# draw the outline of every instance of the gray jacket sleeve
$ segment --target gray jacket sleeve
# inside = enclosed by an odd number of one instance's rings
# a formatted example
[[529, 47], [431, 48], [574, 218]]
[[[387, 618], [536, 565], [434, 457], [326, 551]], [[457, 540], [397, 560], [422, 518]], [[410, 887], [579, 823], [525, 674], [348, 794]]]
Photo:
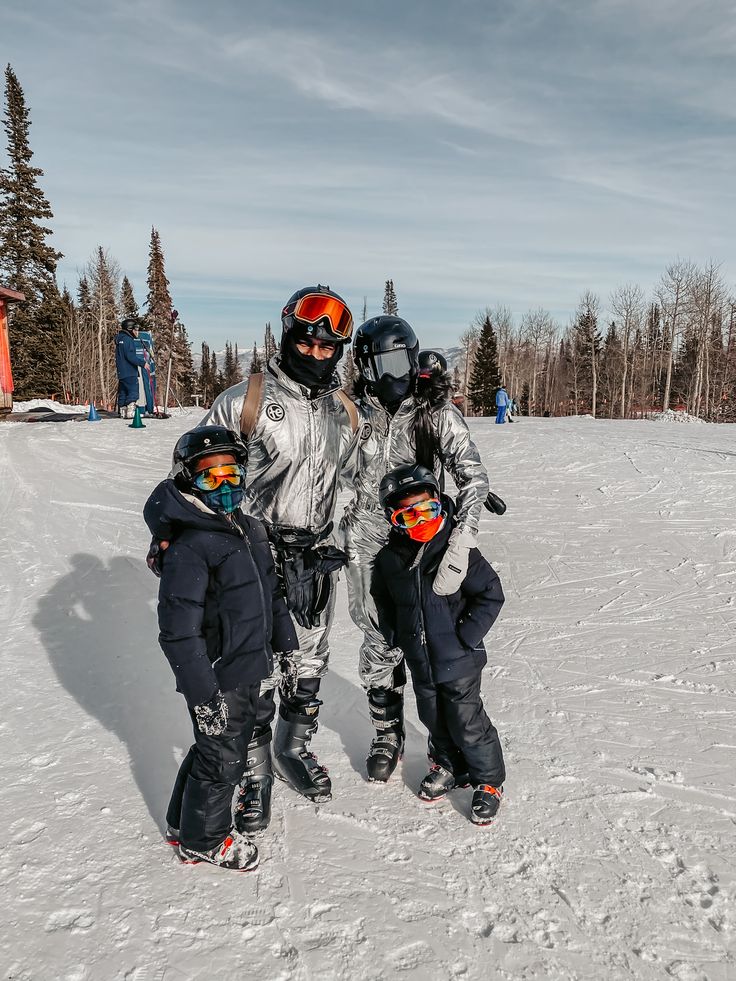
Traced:
[[436, 421], [438, 438], [443, 465], [451, 475], [458, 489], [457, 508], [456, 519], [459, 527], [477, 537], [480, 515], [489, 490], [488, 475], [477, 448], [472, 439], [465, 419], [454, 405], [445, 403], [437, 411]]

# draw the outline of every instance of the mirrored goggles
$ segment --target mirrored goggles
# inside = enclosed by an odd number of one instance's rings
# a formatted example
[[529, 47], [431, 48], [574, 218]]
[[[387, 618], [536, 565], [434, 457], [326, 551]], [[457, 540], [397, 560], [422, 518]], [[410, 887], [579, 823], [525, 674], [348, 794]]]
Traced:
[[368, 381], [376, 382], [385, 375], [389, 375], [395, 378], [403, 377], [411, 371], [412, 364], [407, 349], [397, 349], [388, 352], [372, 354], [359, 362], [361, 372]]
[[192, 480], [193, 486], [202, 491], [214, 491], [224, 483], [237, 487], [243, 483], [245, 476], [244, 468], [238, 464], [227, 464], [229, 465], [214, 466], [195, 474]]
[[342, 301], [334, 297], [323, 294], [308, 294], [298, 299], [292, 315], [298, 320], [312, 325], [326, 318], [329, 324], [329, 331], [336, 339], [347, 340], [352, 336], [353, 322], [352, 314]]
[[421, 523], [436, 519], [442, 512], [442, 503], [437, 499], [432, 499], [409, 506], [397, 509], [391, 515], [391, 523], [397, 527], [410, 529]]

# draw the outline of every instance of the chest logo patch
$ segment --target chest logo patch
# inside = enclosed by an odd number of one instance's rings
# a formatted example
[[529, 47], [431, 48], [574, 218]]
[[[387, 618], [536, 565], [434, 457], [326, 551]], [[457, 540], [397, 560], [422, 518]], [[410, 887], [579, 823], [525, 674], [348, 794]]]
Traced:
[[362, 427], [360, 435], [360, 440], [365, 441], [369, 439], [373, 431], [372, 427], [369, 423], [365, 423]]
[[275, 403], [270, 403], [265, 407], [265, 412], [268, 419], [275, 422], [280, 422], [285, 417], [285, 411], [281, 406]]

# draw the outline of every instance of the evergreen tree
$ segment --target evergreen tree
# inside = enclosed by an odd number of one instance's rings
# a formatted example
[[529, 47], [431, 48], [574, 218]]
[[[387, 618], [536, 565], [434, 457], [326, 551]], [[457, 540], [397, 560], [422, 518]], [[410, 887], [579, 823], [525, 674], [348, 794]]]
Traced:
[[237, 384], [243, 381], [243, 375], [237, 342], [236, 343], [234, 348], [233, 371], [233, 380], [232, 384]]
[[[172, 375], [175, 379], [174, 393], [181, 405], [192, 405], [192, 396], [195, 390], [196, 382], [196, 377], [190, 343], [185, 325], [177, 320], [174, 335], [174, 359], [172, 369]], [[160, 377], [159, 384], [165, 384], [165, 378]], [[173, 365], [177, 368], [174, 376]], [[156, 356], [158, 362], [158, 354]]]
[[122, 281], [120, 299], [120, 308], [121, 318], [132, 318], [137, 319], [139, 316], [139, 309], [134, 294], [132, 286], [127, 276], [124, 276]]
[[33, 155], [29, 145], [30, 118], [23, 91], [11, 65], [6, 66], [4, 129], [7, 135], [8, 167], [0, 169], [0, 282], [25, 294], [26, 301], [12, 311], [9, 327], [10, 346], [17, 397], [25, 398], [59, 392], [61, 387], [65, 310], [55, 282], [56, 264], [61, 255], [47, 243], [52, 230], [42, 223], [53, 217], [49, 203], [37, 182], [44, 172], [31, 164]]
[[385, 282], [385, 287], [383, 303], [383, 314], [396, 316], [398, 313], [398, 308], [397, 299], [394, 287], [393, 280], [390, 279]]
[[277, 352], [277, 344], [273, 334], [270, 322], [267, 322], [265, 327], [264, 344], [264, 358], [266, 365], [270, 360]]
[[251, 375], [255, 373], [263, 372], [263, 364], [258, 352], [256, 343], [254, 342], [251, 362], [249, 371]]
[[199, 377], [199, 392], [201, 393], [203, 402], [206, 406], [211, 403], [213, 396], [213, 380], [211, 374], [210, 351], [209, 347], [206, 342], [202, 342], [201, 349], [201, 359]]
[[[148, 294], [146, 301], [146, 322], [152, 333], [158, 363], [166, 366], [174, 348], [174, 317], [168, 279], [165, 272], [165, 262], [159, 232], [152, 226], [149, 250], [149, 261], [147, 275]], [[175, 365], [172, 369], [172, 378], [174, 376]]]
[[601, 340], [601, 336], [598, 327], [598, 298], [589, 292], [585, 292], [581, 298], [573, 323], [573, 338], [571, 354], [575, 373], [575, 392], [576, 414], [586, 410], [595, 416], [597, 411], [597, 395]]
[[223, 378], [225, 387], [230, 387], [233, 373], [233, 351], [230, 341], [226, 341], [223, 362]]
[[490, 317], [487, 313], [482, 323], [468, 388], [468, 395], [473, 408], [478, 414], [490, 416], [495, 415], [496, 410], [495, 401], [496, 392], [501, 385], [501, 380], [498, 362], [497, 338]]

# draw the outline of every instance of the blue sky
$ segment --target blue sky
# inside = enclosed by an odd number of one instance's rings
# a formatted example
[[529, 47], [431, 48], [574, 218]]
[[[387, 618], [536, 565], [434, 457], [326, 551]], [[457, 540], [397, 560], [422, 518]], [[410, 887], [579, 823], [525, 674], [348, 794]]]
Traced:
[[55, 246], [65, 253], [58, 276], [70, 286], [98, 243], [115, 255], [143, 301], [150, 225], [161, 231], [174, 300], [193, 340], [221, 347], [227, 337], [245, 347], [261, 337], [266, 319], [276, 326], [281, 306], [293, 289], [321, 280], [345, 295], [359, 321], [365, 295], [369, 313], [379, 312], [385, 278], [393, 278], [401, 310], [427, 345], [452, 345], [478, 309], [504, 302], [517, 314], [544, 305], [564, 324], [586, 288], [606, 299], [616, 285], [633, 281], [650, 291], [668, 262], [677, 257], [720, 261], [729, 284], [736, 278], [736, 181], [736, 14], [733, 1], [611, 0], [414, 0], [386, 2], [199, 2], [195, 0], [7, 1], [0, 11], [0, 47], [21, 80], [32, 115], [31, 143], [54, 214]]

